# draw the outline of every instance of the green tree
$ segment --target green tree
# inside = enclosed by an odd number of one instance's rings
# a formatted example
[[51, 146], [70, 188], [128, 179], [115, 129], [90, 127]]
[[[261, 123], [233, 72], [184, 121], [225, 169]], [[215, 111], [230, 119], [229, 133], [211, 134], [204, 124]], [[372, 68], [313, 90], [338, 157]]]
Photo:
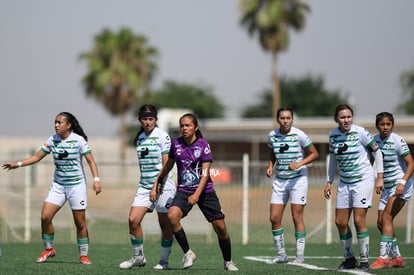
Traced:
[[93, 46], [91, 50], [80, 55], [80, 59], [86, 61], [88, 65], [88, 71], [82, 80], [87, 96], [92, 97], [103, 105], [110, 114], [120, 118], [120, 129], [121, 142], [120, 155], [121, 159], [125, 159], [125, 152], [127, 140], [127, 130], [125, 122], [125, 115], [136, 103], [139, 93], [145, 93], [148, 85], [156, 69], [156, 65], [154, 61], [158, 54], [157, 50], [149, 45], [145, 36], [135, 34], [127, 28], [121, 28], [118, 33], [105, 29], [95, 37]]
[[402, 74], [400, 78], [401, 85], [403, 89], [403, 94], [406, 99], [403, 103], [400, 104], [398, 110], [402, 110], [404, 113], [409, 114], [414, 114], [414, 70], [410, 70], [412, 71], [407, 71]]
[[[338, 90], [327, 90], [324, 86], [324, 78], [320, 76], [318, 78], [308, 75], [304, 77], [296, 78], [281, 77], [281, 95], [284, 106], [292, 108], [298, 116], [308, 117], [309, 116], [331, 116], [333, 107], [340, 103], [347, 103], [348, 94], [343, 95], [343, 93]], [[263, 92], [260, 96], [260, 101], [258, 104], [246, 107], [242, 113], [242, 117], [246, 118], [251, 117], [271, 117], [272, 107], [271, 105], [272, 91], [268, 89]]]
[[271, 53], [272, 59], [273, 105], [273, 114], [281, 105], [280, 85], [278, 76], [277, 53], [284, 51], [288, 48], [289, 40], [288, 32], [289, 28], [299, 31], [303, 29], [305, 24], [305, 14], [311, 10], [308, 5], [299, 0], [240, 0], [241, 17], [240, 24], [245, 27], [251, 36], [258, 35], [260, 46], [266, 51]]
[[213, 90], [211, 87], [201, 84], [196, 85], [187, 83], [180, 83], [172, 81], [165, 81], [161, 89], [153, 91], [147, 100], [151, 102], [159, 108], [184, 108], [191, 109], [200, 119], [209, 118], [222, 118], [224, 113], [224, 107], [213, 94]]

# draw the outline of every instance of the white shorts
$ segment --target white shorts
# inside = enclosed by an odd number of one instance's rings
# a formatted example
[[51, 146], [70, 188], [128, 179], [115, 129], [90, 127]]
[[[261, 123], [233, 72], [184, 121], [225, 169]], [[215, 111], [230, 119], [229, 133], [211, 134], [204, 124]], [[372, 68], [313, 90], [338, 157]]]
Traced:
[[372, 200], [374, 184], [374, 178], [372, 177], [360, 182], [353, 184], [345, 184], [340, 181], [337, 189], [336, 204], [337, 209], [362, 208], [370, 208], [372, 205]]
[[80, 184], [68, 186], [61, 185], [55, 182], [53, 182], [51, 187], [45, 200], [45, 202], [55, 204], [61, 207], [68, 201], [70, 206], [72, 210], [83, 210], [87, 208], [87, 199], [86, 184]]
[[158, 213], [167, 213], [170, 206], [175, 195], [176, 191], [175, 189], [164, 189], [163, 191], [158, 198], [159, 199], [155, 202], [151, 202], [150, 199], [150, 194], [151, 190], [149, 190], [142, 188], [138, 188], [135, 194], [135, 196], [131, 205], [133, 207], [139, 206], [148, 208], [148, 212], [152, 212], [155, 208]]
[[[384, 189], [382, 192], [381, 197], [379, 203], [378, 210], [384, 210], [387, 203], [390, 197], [394, 195], [397, 185], [393, 187], [388, 189]], [[413, 187], [412, 180], [408, 180], [405, 185], [405, 186], [403, 194], [399, 196], [402, 200], [407, 201], [412, 197], [413, 193]]]
[[273, 180], [272, 193], [270, 201], [270, 204], [287, 204], [289, 199], [290, 199], [291, 204], [295, 204], [306, 205], [307, 201], [308, 184], [308, 180], [306, 176], [303, 176], [289, 180], [283, 180], [276, 178]]

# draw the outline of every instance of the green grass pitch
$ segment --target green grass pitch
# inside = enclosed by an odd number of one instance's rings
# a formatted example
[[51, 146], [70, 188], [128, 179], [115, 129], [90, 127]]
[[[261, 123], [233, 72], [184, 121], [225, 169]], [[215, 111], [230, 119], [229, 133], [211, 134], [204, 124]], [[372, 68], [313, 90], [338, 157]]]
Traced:
[[[2, 244], [3, 255], [0, 259], [0, 274], [91, 274], [159, 274], [164, 272], [168, 274], [228, 274], [228, 271], [224, 271], [222, 257], [216, 241], [209, 243], [193, 241], [189, 235], [190, 245], [198, 257], [193, 267], [186, 270], [182, 270], [182, 252], [175, 242], [170, 259], [170, 271], [157, 271], [152, 269], [159, 259], [159, 242], [154, 239], [145, 240], [144, 252], [147, 259], [147, 266], [140, 268], [135, 268], [131, 270], [120, 270], [118, 266], [120, 262], [128, 259], [131, 255], [131, 245], [127, 242], [123, 244], [109, 244], [91, 243], [89, 253], [93, 265], [83, 265], [78, 262], [77, 244], [56, 244], [57, 255], [46, 262], [38, 265], [35, 260], [42, 250], [41, 242], [28, 244], [14, 243]], [[287, 264], [279, 264], [273, 265], [267, 264], [261, 260], [274, 256], [275, 252], [272, 244], [249, 244], [245, 246], [238, 243], [233, 243], [233, 260], [240, 269], [239, 274], [322, 274], [333, 273], [339, 274], [344, 272], [335, 272], [334, 269], [342, 262], [340, 244], [327, 245], [310, 243], [306, 247], [305, 263], [311, 266], [329, 269], [323, 271]], [[395, 274], [414, 274], [414, 245], [400, 244], [400, 248], [406, 260], [406, 267], [371, 271], [370, 274], [387, 274], [391, 272]], [[372, 243], [370, 262], [378, 255], [378, 243]], [[286, 247], [290, 261], [294, 258], [294, 249], [292, 244], [287, 244]]]

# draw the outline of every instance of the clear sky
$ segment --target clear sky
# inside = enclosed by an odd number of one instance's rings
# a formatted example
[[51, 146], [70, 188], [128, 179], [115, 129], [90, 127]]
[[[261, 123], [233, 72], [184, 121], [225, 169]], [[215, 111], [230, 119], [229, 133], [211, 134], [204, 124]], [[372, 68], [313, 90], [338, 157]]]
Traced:
[[[225, 107], [227, 118], [237, 118], [243, 107], [257, 102], [257, 95], [271, 86], [271, 56], [262, 51], [256, 39], [252, 39], [239, 24], [238, 0], [177, 0], [173, 1], [149, 0], [36, 0], [0, 0], [0, 65], [1, 89], [0, 113], [1, 119], [0, 136], [48, 136], [54, 133], [53, 123], [56, 114], [61, 111], [69, 111], [76, 115], [88, 136], [116, 136], [119, 125], [118, 118], [110, 116], [103, 107], [90, 98], [86, 97], [80, 80], [86, 71], [86, 64], [78, 60], [79, 54], [92, 49], [93, 37], [107, 27], [116, 32], [121, 27], [127, 27], [149, 39], [149, 43], [160, 51], [158, 75], [152, 85], [158, 89], [165, 80], [181, 81], [194, 84], [201, 83], [212, 86], [215, 94]], [[292, 31], [289, 50], [279, 55], [279, 72], [283, 75], [299, 77], [308, 74], [324, 76], [326, 89], [337, 89], [350, 94], [357, 116], [372, 116], [381, 111], [394, 111], [401, 100], [402, 92], [399, 81], [400, 73], [414, 68], [414, 1], [408, 0], [308, 0], [312, 10], [307, 18], [306, 27], [300, 34]]]

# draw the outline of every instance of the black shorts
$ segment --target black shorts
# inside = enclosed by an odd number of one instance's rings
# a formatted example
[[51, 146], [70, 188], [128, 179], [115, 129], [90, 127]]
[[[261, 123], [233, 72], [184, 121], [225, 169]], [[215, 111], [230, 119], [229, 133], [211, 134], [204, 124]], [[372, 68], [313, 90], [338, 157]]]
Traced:
[[[200, 196], [197, 204], [204, 216], [207, 220], [209, 222], [220, 219], [224, 219], [225, 216], [223, 212], [218, 198], [216, 192], [212, 192], [208, 193], [203, 192]], [[193, 206], [188, 203], [188, 198], [194, 193], [189, 193], [177, 191], [171, 206], [175, 206], [180, 208], [183, 214], [183, 217], [187, 216], [191, 210]]]

